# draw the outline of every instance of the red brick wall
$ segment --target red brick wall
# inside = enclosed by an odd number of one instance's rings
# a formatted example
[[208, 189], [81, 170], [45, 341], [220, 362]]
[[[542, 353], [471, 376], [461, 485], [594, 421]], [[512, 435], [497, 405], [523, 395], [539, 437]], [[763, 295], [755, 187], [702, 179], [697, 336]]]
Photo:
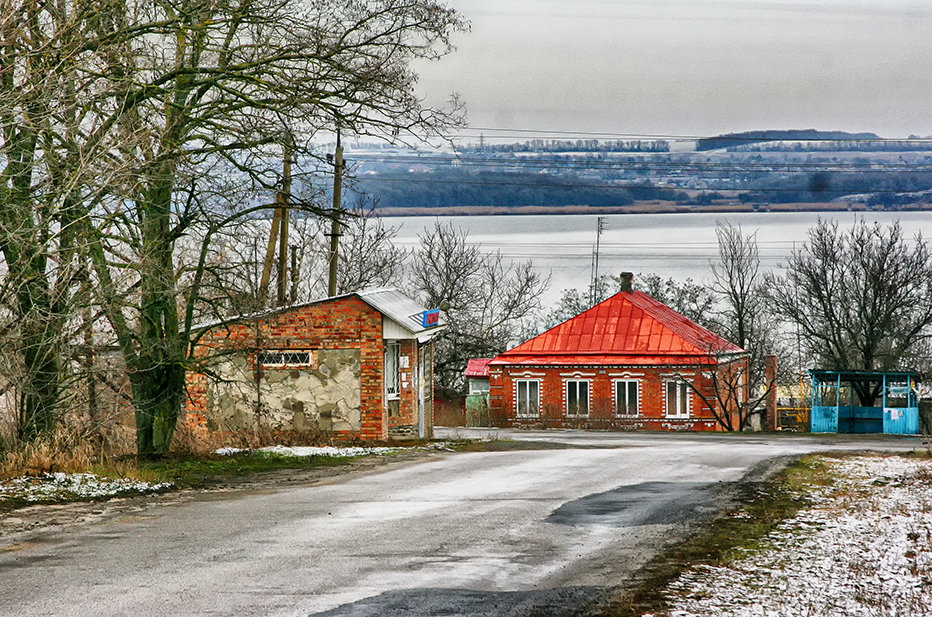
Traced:
[[[665, 412], [665, 382], [680, 375], [692, 382], [709, 401], [715, 401], [713, 382], [694, 367], [625, 367], [621, 366], [569, 367], [491, 366], [490, 371], [490, 399], [492, 422], [498, 426], [584, 428], [602, 429], [681, 430], [713, 431], [721, 429], [710, 408], [695, 392], [689, 391], [689, 417], [668, 417]], [[639, 381], [639, 414], [635, 417], [615, 415], [613, 392], [616, 379], [634, 379]], [[519, 379], [540, 380], [540, 417], [517, 417], [515, 382]], [[566, 385], [567, 379], [584, 379], [589, 381], [590, 395], [589, 416], [567, 416]]]
[[[330, 349], [359, 349], [361, 366], [361, 429], [358, 433], [338, 432], [336, 437], [381, 440], [388, 437], [388, 424], [384, 408], [382, 317], [376, 310], [354, 296], [292, 309], [241, 322], [213, 327], [201, 340], [195, 352], [196, 357], [202, 361], [224, 350], [244, 350], [252, 353], [260, 349], [284, 349], [307, 350]], [[188, 399], [187, 410], [189, 422], [206, 427], [207, 405], [207, 377], [192, 367], [187, 376]]]

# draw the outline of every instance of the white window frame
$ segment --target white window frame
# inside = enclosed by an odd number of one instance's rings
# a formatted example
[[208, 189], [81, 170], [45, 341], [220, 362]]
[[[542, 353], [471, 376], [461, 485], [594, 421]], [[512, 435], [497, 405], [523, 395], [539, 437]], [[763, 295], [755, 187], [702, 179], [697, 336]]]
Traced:
[[298, 368], [311, 366], [313, 361], [313, 355], [311, 351], [307, 350], [271, 349], [259, 351], [256, 356], [256, 364], [262, 368]]
[[[640, 415], [641, 411], [641, 387], [639, 379], [628, 378], [614, 379], [613, 394], [614, 413], [616, 417], [635, 417]], [[629, 410], [628, 399], [629, 385], [634, 384], [635, 399], [634, 412], [620, 413], [619, 388], [620, 384], [624, 384], [625, 409]]]
[[384, 377], [386, 400], [400, 400], [401, 390], [400, 344], [398, 341], [387, 341], [385, 345], [384, 364]]
[[[689, 418], [692, 405], [692, 393], [688, 384], [683, 379], [671, 379], [664, 382], [664, 412], [666, 417], [671, 418]], [[670, 388], [671, 386], [675, 387], [676, 393], [674, 405], [673, 409], [674, 413], [671, 413]], [[685, 404], [683, 398], [682, 393], [685, 393]], [[684, 402], [685, 408], [680, 407]]]
[[[590, 412], [592, 391], [591, 380], [587, 379], [566, 379], [564, 382], [565, 406], [566, 417], [588, 417]], [[580, 384], [586, 384], [585, 409], [585, 413], [579, 413], [579, 407], [578, 405], [575, 413], [571, 411], [570, 402], [570, 395], [571, 385], [575, 391], [575, 397], [579, 402], [579, 388]]]
[[490, 390], [490, 384], [488, 379], [468, 378], [469, 386], [469, 394], [471, 395], [488, 394]]
[[[541, 381], [538, 379], [515, 379], [514, 384], [515, 409], [516, 417], [539, 417], [540, 411]], [[530, 409], [530, 393], [531, 383], [536, 391], [536, 405], [532, 412]], [[523, 388], [526, 402], [525, 406], [528, 411], [522, 412], [521, 400], [522, 388]]]

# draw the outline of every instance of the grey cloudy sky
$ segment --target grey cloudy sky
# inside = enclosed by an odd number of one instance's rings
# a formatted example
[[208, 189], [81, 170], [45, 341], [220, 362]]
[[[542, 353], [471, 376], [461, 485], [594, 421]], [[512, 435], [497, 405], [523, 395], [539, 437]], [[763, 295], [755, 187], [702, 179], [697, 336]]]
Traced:
[[932, 135], [932, 1], [895, 0], [447, 0], [473, 24], [471, 32], [456, 36], [457, 52], [439, 62], [419, 65], [421, 92], [435, 105], [455, 90], [466, 101], [472, 127], [632, 134], [705, 135], [755, 129], [805, 128], [875, 132], [883, 136]]

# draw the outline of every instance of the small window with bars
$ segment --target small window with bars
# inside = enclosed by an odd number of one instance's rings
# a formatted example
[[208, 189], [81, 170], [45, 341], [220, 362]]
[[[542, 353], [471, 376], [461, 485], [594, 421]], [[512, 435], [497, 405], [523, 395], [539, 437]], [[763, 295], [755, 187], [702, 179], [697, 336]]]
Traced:
[[282, 367], [286, 368], [311, 366], [312, 360], [312, 355], [310, 351], [265, 351], [257, 353], [257, 362], [261, 367], [276, 368]]

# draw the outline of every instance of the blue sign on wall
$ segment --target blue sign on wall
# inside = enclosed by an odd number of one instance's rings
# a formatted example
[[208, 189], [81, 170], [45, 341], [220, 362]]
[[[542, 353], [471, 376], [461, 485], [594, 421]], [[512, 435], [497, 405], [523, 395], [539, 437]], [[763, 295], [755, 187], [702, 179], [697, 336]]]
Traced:
[[434, 309], [432, 310], [427, 310], [423, 312], [422, 322], [422, 326], [426, 328], [439, 325], [439, 319], [440, 309]]

